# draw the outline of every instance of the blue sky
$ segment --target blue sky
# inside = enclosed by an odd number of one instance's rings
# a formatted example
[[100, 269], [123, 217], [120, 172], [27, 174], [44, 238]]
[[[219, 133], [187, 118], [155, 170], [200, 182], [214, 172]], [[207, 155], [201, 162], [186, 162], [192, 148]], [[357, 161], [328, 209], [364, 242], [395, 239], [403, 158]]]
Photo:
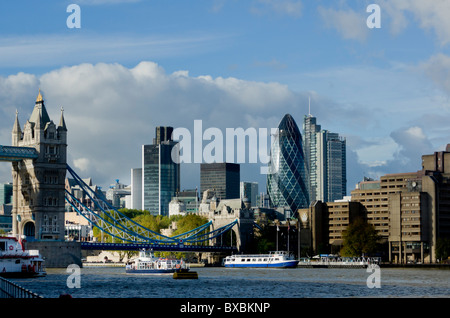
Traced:
[[[291, 113], [300, 127], [311, 97], [311, 111], [323, 128], [338, 133], [347, 138], [349, 192], [365, 175], [376, 178], [386, 173], [420, 171], [421, 155], [444, 149], [450, 138], [449, 121], [450, 67], [450, 3], [444, 0], [342, 1], [272, 0], [186, 0], [182, 1], [124, 0], [38, 1], [25, 0], [2, 3], [3, 16], [0, 22], [0, 144], [8, 145], [16, 108], [22, 126], [30, 116], [39, 87], [43, 92], [48, 111], [54, 121], [58, 121], [60, 108], [64, 107], [69, 133], [69, 164], [83, 176], [92, 176], [95, 182], [105, 186], [119, 179], [125, 183], [130, 183], [130, 169], [140, 166], [140, 146], [151, 142], [157, 125], [192, 128], [194, 120], [202, 119], [204, 127], [276, 127], [284, 114]], [[182, 188], [199, 186], [198, 165], [182, 167]], [[377, 3], [381, 10], [381, 29], [369, 29], [366, 24], [368, 4]], [[67, 28], [67, 6], [73, 3], [81, 7], [81, 29]], [[265, 189], [264, 176], [258, 175], [259, 167], [243, 168], [242, 181], [259, 181], [261, 190]], [[0, 182], [8, 182], [11, 178], [9, 165], [3, 163], [0, 167]]]

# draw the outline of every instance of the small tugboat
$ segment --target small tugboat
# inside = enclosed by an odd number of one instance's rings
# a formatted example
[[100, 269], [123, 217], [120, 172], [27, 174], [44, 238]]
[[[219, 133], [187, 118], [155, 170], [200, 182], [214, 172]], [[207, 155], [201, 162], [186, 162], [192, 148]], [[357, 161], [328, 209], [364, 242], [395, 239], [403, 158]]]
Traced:
[[168, 274], [183, 270], [185, 272], [189, 271], [188, 265], [182, 260], [155, 257], [153, 252], [144, 249], [139, 252], [139, 256], [137, 260], [132, 264], [126, 264], [126, 273], [133, 274]]
[[246, 267], [287, 268], [292, 268], [296, 267], [299, 261], [294, 258], [291, 254], [285, 251], [277, 251], [275, 252], [269, 252], [269, 254], [241, 255], [237, 255], [227, 256], [223, 261], [223, 265], [226, 267]]
[[177, 269], [173, 274], [173, 278], [176, 279], [198, 279], [198, 273], [194, 271], [189, 271], [189, 269]]
[[38, 250], [25, 250], [22, 240], [20, 241], [13, 237], [0, 237], [0, 276], [7, 278], [22, 278], [46, 276], [46, 273], [44, 264], [44, 260], [40, 255]]

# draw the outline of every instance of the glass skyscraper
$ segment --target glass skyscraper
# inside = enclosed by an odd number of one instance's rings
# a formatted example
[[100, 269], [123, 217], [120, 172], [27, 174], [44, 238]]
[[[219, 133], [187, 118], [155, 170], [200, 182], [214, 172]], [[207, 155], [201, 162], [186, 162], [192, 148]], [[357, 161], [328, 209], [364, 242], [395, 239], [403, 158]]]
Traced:
[[156, 138], [154, 138], [152, 145], [143, 145], [142, 150], [142, 208], [155, 215], [168, 215], [169, 209], [169, 204], [172, 199], [180, 189], [180, 165], [172, 160], [172, 149], [177, 143], [172, 140], [173, 127], [156, 127]]
[[309, 190], [308, 188], [309, 182], [303, 147], [302, 136], [295, 121], [291, 115], [286, 114], [279, 124], [277, 134], [271, 147], [271, 151], [267, 181], [267, 189], [271, 206], [276, 208], [279, 207], [289, 207], [294, 215], [297, 211], [297, 209], [309, 207]]
[[304, 117], [303, 126], [303, 141], [305, 152], [305, 157], [309, 174], [310, 201], [319, 200], [323, 202], [332, 202], [343, 198], [346, 194], [346, 188], [347, 184], [346, 175], [346, 140], [336, 133], [332, 133], [326, 130], [322, 130], [320, 125], [317, 124], [316, 118], [310, 114]]

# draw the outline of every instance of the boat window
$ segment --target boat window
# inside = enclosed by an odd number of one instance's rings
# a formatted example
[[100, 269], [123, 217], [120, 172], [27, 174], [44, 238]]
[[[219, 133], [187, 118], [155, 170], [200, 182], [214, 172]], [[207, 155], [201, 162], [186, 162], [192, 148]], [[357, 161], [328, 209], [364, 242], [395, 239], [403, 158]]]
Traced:
[[5, 251], [6, 249], [6, 242], [0, 242], [0, 251]]
[[20, 259], [16, 259], [18, 260], [15, 260], [15, 264], [20, 264]]
[[252, 261], [249, 259], [247, 259], [247, 261]]

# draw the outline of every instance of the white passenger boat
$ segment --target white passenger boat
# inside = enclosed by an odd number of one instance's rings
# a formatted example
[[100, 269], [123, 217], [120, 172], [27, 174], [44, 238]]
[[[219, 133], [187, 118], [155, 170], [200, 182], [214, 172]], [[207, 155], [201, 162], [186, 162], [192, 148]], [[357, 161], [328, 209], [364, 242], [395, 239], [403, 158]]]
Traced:
[[140, 250], [138, 259], [133, 263], [126, 265], [126, 273], [133, 274], [166, 274], [173, 273], [177, 271], [181, 272], [185, 272], [189, 271], [188, 265], [183, 260], [155, 257], [153, 252], [148, 250]]
[[297, 266], [298, 262], [293, 255], [285, 251], [278, 251], [274, 252], [269, 252], [269, 254], [241, 255], [235, 255], [227, 256], [223, 261], [223, 265], [226, 267], [259, 267], [282, 268], [292, 268]]
[[46, 275], [44, 260], [40, 255], [38, 250], [25, 250], [22, 240], [20, 241], [13, 237], [0, 237], [0, 276], [8, 278], [37, 277]]

